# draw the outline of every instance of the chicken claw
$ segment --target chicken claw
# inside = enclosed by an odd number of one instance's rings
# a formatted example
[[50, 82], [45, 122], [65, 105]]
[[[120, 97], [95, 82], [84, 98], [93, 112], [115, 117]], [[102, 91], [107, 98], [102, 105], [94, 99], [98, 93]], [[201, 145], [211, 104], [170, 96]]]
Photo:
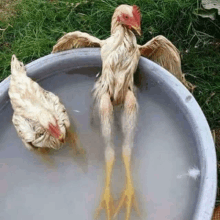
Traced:
[[130, 153], [128, 153], [125, 151], [124, 150], [123, 156], [126, 172], [126, 187], [119, 201], [119, 203], [116, 209], [113, 217], [115, 218], [118, 214], [123, 205], [125, 204], [126, 208], [126, 220], [129, 220], [132, 206], [133, 204], [134, 208], [140, 217], [140, 212], [138, 206], [135, 196], [135, 193], [132, 181], [130, 169]]
[[102, 197], [100, 204], [96, 211], [95, 215], [95, 219], [97, 219], [99, 216], [100, 212], [103, 208], [106, 209], [106, 215], [108, 220], [111, 220], [112, 215], [113, 216], [115, 208], [114, 209], [114, 204], [113, 199], [111, 195], [110, 184], [111, 186], [111, 176], [114, 163], [114, 157], [113, 155], [109, 156], [112, 150], [107, 148], [106, 151], [106, 156], [107, 154], [106, 161], [106, 176], [105, 189], [103, 194]]
[[106, 187], [102, 196], [102, 198], [99, 206], [96, 211], [95, 218], [96, 219], [98, 219], [99, 216], [101, 211], [103, 208], [106, 209], [106, 215], [108, 220], [111, 220], [112, 215], [113, 216], [115, 208], [114, 206], [114, 202], [112, 196], [111, 197], [110, 187]]
[[114, 214], [113, 218], [114, 220], [117, 216], [119, 212], [123, 205], [127, 206], [126, 207], [126, 220], [129, 220], [130, 215], [132, 206], [132, 204], [134, 208], [138, 214], [138, 216], [140, 216], [140, 212], [138, 206], [135, 196], [135, 194], [133, 186], [131, 183], [127, 183], [126, 185], [126, 189], [124, 190], [120, 199], [117, 207]]

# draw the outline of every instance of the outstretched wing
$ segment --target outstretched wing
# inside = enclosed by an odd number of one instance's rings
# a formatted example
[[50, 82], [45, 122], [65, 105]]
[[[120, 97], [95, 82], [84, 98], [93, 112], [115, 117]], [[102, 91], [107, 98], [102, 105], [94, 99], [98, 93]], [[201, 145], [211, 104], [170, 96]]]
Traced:
[[168, 39], [161, 35], [159, 35], [146, 43], [145, 45], [141, 46], [139, 44], [139, 49], [142, 56], [146, 57], [157, 63], [163, 67], [170, 72], [184, 84], [190, 91], [194, 90], [195, 86], [191, 84], [192, 83], [186, 81], [185, 76], [182, 72], [181, 67], [181, 60], [178, 49], [171, 43]]
[[103, 43], [103, 40], [101, 40], [86, 33], [78, 31], [74, 31], [76, 32], [71, 32], [67, 34], [66, 34], [58, 40], [57, 44], [53, 47], [52, 53], [54, 53], [60, 51], [68, 50], [73, 48], [86, 47], [101, 47]]
[[144, 46], [139, 46], [140, 51], [142, 56], [146, 57], [157, 63], [166, 69], [174, 75], [180, 80], [181, 80], [182, 71], [181, 70], [181, 61], [180, 57], [179, 52], [175, 46], [166, 38], [165, 37], [160, 35], [147, 42]]

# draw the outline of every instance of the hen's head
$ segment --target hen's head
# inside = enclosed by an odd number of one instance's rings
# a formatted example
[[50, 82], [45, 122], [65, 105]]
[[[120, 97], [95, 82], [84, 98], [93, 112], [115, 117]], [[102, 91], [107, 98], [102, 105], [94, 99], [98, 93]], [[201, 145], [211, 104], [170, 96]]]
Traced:
[[117, 16], [117, 22], [122, 25], [135, 32], [140, 36], [141, 36], [141, 16], [139, 8], [135, 5], [131, 6], [127, 5], [121, 5], [117, 7], [114, 13], [113, 17]]
[[49, 134], [60, 141], [60, 142], [64, 143], [64, 141], [65, 135], [61, 132], [60, 128], [56, 119], [53, 115], [49, 114], [43, 114], [43, 112], [40, 116], [39, 121], [40, 119], [40, 123]]

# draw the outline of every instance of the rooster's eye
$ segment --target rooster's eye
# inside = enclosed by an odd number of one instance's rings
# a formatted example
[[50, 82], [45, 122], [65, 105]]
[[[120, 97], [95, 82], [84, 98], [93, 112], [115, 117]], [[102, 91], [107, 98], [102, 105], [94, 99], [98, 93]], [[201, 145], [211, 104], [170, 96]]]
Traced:
[[125, 16], [125, 19], [128, 19], [128, 16]]

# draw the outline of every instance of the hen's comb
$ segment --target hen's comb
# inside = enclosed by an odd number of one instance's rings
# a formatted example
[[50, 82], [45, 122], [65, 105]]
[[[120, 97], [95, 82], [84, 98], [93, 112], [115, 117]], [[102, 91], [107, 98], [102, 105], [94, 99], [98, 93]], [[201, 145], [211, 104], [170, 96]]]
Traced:
[[138, 6], [134, 5], [133, 6], [133, 11], [132, 12], [135, 19], [139, 25], [140, 27], [141, 14]]
[[49, 124], [49, 129], [52, 134], [57, 138], [60, 136], [60, 130], [57, 124], [56, 126], [55, 126], [50, 123]]

